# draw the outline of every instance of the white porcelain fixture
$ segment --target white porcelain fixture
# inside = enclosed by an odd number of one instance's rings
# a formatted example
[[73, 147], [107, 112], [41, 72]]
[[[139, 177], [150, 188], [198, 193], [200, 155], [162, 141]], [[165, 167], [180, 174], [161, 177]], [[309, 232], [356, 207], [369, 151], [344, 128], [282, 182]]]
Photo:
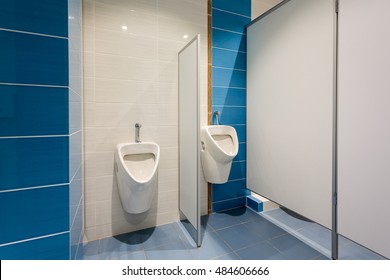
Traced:
[[223, 183], [227, 182], [229, 176], [233, 158], [238, 154], [238, 140], [236, 132], [233, 127], [224, 125], [212, 125], [210, 126], [205, 126], [201, 128], [201, 162], [206, 181], [213, 183]]
[[154, 194], [157, 188], [158, 180], [158, 170], [160, 155], [160, 148], [156, 143], [146, 142], [140, 143], [123, 143], [117, 145], [115, 153], [115, 172], [117, 180], [120, 197], [123, 209], [127, 212], [132, 214], [136, 214], [144, 212], [150, 209]]

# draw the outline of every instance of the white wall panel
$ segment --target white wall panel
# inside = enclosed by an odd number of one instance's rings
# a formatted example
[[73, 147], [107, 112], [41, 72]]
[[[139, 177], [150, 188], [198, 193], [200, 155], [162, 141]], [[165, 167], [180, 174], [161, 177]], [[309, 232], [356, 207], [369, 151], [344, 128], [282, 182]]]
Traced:
[[390, 1], [386, 0], [369, 1], [365, 0], [341, 0], [339, 16], [339, 135], [338, 214], [338, 223], [339, 233], [389, 258], [390, 254], [390, 208], [389, 204], [390, 192], [390, 76], [390, 20], [389, 16], [390, 6]]
[[332, 163], [332, 137], [334, 54], [334, 0], [292, 0], [273, 12], [262, 18], [248, 28], [247, 133], [248, 142], [247, 155], [248, 164], [247, 169], [248, 188], [329, 228], [331, 223]]
[[199, 111], [200, 111], [199, 96], [199, 38], [197, 37], [179, 53], [179, 208], [196, 230], [199, 227], [198, 220], [200, 219], [198, 190], [199, 176], [199, 147], [198, 149], [200, 127], [199, 126]]

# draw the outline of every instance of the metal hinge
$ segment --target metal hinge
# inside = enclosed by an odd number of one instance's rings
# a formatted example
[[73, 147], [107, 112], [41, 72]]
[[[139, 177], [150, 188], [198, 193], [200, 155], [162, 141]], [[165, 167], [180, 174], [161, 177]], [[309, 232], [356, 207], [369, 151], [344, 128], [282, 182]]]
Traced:
[[337, 206], [337, 192], [335, 192], [334, 194], [333, 192], [333, 197], [332, 202], [334, 206]]
[[339, 0], [335, 0], [335, 13], [338, 13], [339, 11]]

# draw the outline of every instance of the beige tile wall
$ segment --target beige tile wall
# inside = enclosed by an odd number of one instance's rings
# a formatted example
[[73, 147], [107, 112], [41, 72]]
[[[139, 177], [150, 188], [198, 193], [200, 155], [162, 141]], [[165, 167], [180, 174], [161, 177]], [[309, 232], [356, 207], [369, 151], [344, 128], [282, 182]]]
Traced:
[[283, 1], [284, 0], [252, 0], [252, 20], [256, 18], [276, 5]]
[[[201, 81], [202, 125], [207, 123], [207, 0], [83, 0], [84, 56], [84, 96], [85, 160], [85, 229], [87, 241], [175, 221], [179, 219], [178, 204], [178, 88], [177, 82], [178, 68], [177, 54], [198, 32], [201, 36]], [[154, 141], [160, 145], [161, 151], [158, 191], [151, 209], [148, 213], [137, 215], [126, 214], [122, 209], [113, 172], [114, 149], [117, 143], [134, 142], [134, 125], [137, 122], [141, 123], [141, 141]], [[207, 213], [207, 184], [202, 181], [202, 213]]]

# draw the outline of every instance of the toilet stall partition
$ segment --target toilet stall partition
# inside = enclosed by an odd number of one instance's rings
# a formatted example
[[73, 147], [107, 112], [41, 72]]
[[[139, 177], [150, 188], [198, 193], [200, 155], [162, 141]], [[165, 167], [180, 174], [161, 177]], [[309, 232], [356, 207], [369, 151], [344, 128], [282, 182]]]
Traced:
[[334, 80], [334, 33], [335, 19], [334, 0], [292, 0], [284, 2], [272, 11], [262, 16], [247, 27], [247, 61], [248, 65], [247, 78], [247, 181], [248, 188], [328, 228], [332, 228], [332, 195], [333, 163], [332, 142], [333, 138]]
[[200, 35], [198, 35], [188, 43], [179, 53], [178, 59], [179, 61], [179, 148], [179, 207], [182, 224], [187, 230], [194, 240], [197, 246], [201, 245], [200, 208], [200, 174], [201, 170], [200, 165], [200, 116], [199, 73], [199, 67]]
[[369, 1], [363, 0], [286, 0], [247, 26], [247, 163], [247, 180], [248, 188], [332, 230], [332, 259], [338, 259], [338, 236], [342, 235], [386, 257], [390, 258], [390, 209], [389, 205], [390, 133], [388, 122], [390, 118], [390, 83], [388, 70], [390, 66], [390, 33], [388, 12], [390, 8], [390, 1], [380, 0]]

